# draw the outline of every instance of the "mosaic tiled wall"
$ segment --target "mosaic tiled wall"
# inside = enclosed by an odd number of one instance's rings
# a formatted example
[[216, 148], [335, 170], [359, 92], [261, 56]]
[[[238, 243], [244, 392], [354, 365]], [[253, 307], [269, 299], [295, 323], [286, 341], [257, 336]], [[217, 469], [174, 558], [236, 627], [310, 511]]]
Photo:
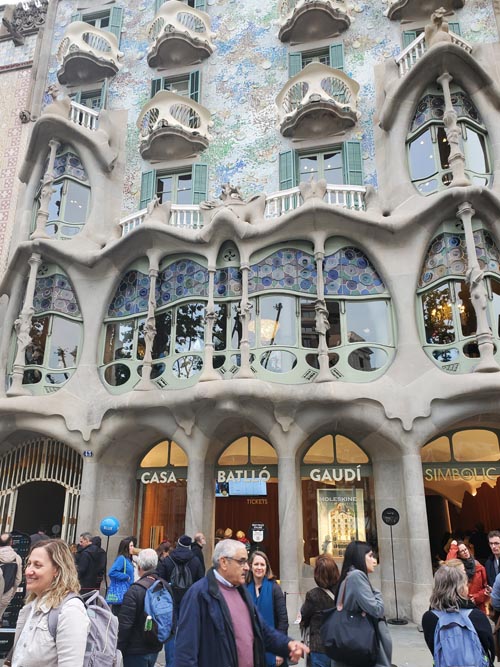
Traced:
[[[288, 79], [288, 47], [278, 40], [278, 0], [208, 0], [207, 8], [215, 38], [216, 52], [199, 67], [201, 74], [201, 103], [211, 111], [214, 124], [210, 146], [199, 159], [209, 164], [209, 198], [218, 197], [221, 183], [228, 181], [240, 186], [245, 196], [259, 191], [274, 192], [278, 190], [278, 154], [292, 145], [280, 135], [275, 98]], [[345, 72], [360, 84], [359, 108], [361, 115], [360, 123], [345, 137], [362, 141], [365, 181], [376, 185], [373, 130], [374, 97], [373, 68], [385, 59], [395, 57], [401, 50], [401, 24], [382, 15], [386, 5], [383, 0], [361, 0], [351, 3], [353, 21], [348, 31], [341, 36], [345, 50]], [[138, 208], [141, 171], [152, 167], [142, 162], [138, 150], [138, 134], [135, 123], [142, 107], [149, 97], [151, 79], [158, 74], [147, 66], [145, 55], [148, 47], [147, 30], [153, 18], [154, 9], [150, 0], [125, 0], [121, 4], [126, 6], [121, 44], [121, 49], [125, 55], [123, 68], [110, 84], [110, 108], [129, 108], [129, 123], [127, 139], [127, 168], [124, 186], [123, 212], [131, 212]], [[463, 37], [470, 41], [497, 41], [498, 37], [491, 0], [467, 0], [466, 7], [457, 11], [454, 20], [460, 21]], [[75, 0], [61, 3], [58, 11], [57, 32], [53, 47], [54, 54], [77, 4]], [[56, 80], [57, 64], [54, 56], [50, 73], [50, 83]]]

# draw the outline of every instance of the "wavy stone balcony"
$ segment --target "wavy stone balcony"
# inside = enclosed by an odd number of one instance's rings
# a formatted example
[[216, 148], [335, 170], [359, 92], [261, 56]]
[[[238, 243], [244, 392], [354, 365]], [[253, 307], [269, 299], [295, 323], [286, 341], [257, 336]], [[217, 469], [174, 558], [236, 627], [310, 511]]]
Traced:
[[[400, 77], [405, 76], [420, 59], [427, 53], [428, 49], [425, 38], [425, 34], [421, 33], [414, 41], [407, 46], [395, 60], [398, 67]], [[449, 33], [451, 43], [456, 45], [463, 49], [471, 55], [473, 49], [471, 44], [451, 31]]]
[[278, 34], [280, 41], [289, 42], [293, 44], [309, 42], [334, 37], [349, 28], [351, 21], [345, 0], [281, 0], [279, 11], [282, 23]]
[[161, 6], [149, 30], [149, 38], [153, 43], [147, 54], [147, 60], [150, 67], [167, 68], [183, 65], [191, 65], [199, 62], [207, 58], [212, 54], [214, 47], [211, 40], [214, 36], [210, 29], [210, 20], [207, 13], [190, 7], [186, 4], [177, 0], [170, 0]]
[[356, 108], [359, 84], [341, 71], [316, 62], [309, 64], [300, 72], [289, 80], [276, 99], [280, 117], [280, 130], [283, 136], [302, 139], [333, 135], [355, 125], [359, 116]]
[[140, 150], [142, 157], [146, 160], [155, 160], [178, 159], [193, 157], [207, 148], [210, 140], [209, 128], [213, 125], [210, 112], [204, 107], [189, 98], [167, 91], [159, 91], [143, 108], [137, 122], [140, 133]]
[[75, 21], [70, 24], [62, 40], [57, 53], [57, 57], [60, 64], [57, 74], [59, 82], [64, 85], [88, 83], [94, 83], [114, 76], [120, 70], [123, 53], [119, 51], [117, 39], [114, 34], [100, 29], [81, 21]]
[[[366, 211], [366, 196], [367, 190], [365, 186], [327, 184], [323, 200], [327, 204], [351, 211]], [[299, 187], [295, 187], [266, 196], [263, 220], [272, 220], [298, 208], [304, 203]], [[203, 212], [199, 205], [184, 205], [170, 204], [166, 213], [167, 219], [167, 224], [174, 227], [194, 230], [202, 228], [206, 223], [203, 216]], [[126, 236], [134, 229], [144, 224], [149, 220], [154, 220], [149, 209], [145, 208], [126, 216], [120, 220], [121, 236]], [[155, 219], [165, 222], [161, 215]]]
[[442, 6], [447, 10], [452, 10], [461, 8], [465, 5], [465, 0], [389, 0], [389, 5], [385, 12], [386, 16], [390, 19], [395, 20], [415, 20], [423, 18], [427, 18], [435, 11]]

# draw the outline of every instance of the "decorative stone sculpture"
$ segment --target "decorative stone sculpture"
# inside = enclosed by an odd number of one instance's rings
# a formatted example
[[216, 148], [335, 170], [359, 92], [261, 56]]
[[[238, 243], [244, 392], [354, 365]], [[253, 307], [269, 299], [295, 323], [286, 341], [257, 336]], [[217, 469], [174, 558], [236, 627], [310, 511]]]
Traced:
[[443, 7], [439, 7], [431, 16], [432, 23], [425, 25], [425, 39], [427, 47], [429, 48], [438, 43], [451, 42], [451, 37], [449, 33], [449, 28], [448, 23], [445, 19], [445, 17], [453, 13]]
[[299, 185], [299, 189], [303, 200], [306, 201], [310, 199], [316, 198], [323, 199], [326, 193], [327, 187], [327, 183], [325, 179], [321, 179], [316, 182], [312, 176], [309, 182], [301, 182]]
[[160, 223], [168, 226], [171, 214], [171, 202], [169, 201], [162, 204], [160, 203], [160, 199], [156, 194], [153, 199], [148, 203], [146, 215], [144, 219], [144, 223]]
[[231, 210], [237, 218], [249, 223], [253, 224], [264, 217], [266, 201], [266, 195], [263, 193], [251, 197], [245, 201], [242, 196], [238, 186], [232, 186], [229, 182], [222, 185], [222, 192], [219, 198], [222, 201], [211, 200], [200, 203], [200, 209], [207, 212], [208, 219], [206, 223], [211, 222], [217, 213], [224, 208]]

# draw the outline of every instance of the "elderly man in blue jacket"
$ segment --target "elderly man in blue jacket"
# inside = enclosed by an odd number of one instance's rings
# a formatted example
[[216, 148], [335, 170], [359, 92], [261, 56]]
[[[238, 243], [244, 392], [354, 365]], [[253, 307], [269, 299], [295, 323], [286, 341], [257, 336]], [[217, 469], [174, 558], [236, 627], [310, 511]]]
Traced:
[[239, 541], [227, 539], [218, 543], [213, 554], [213, 566], [204, 578], [192, 585], [182, 601], [176, 636], [175, 667], [212, 667], [219, 665], [226, 667], [266, 667], [265, 651], [296, 661], [310, 650], [307, 646], [268, 626], [257, 611], [244, 585], [246, 574], [249, 570], [246, 547]]

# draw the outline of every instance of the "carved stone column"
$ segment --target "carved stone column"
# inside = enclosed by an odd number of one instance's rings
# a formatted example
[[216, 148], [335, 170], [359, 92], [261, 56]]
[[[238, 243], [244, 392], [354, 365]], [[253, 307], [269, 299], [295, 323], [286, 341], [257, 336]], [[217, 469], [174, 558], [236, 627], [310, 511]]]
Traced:
[[328, 347], [326, 337], [328, 331], [330, 327], [328, 317], [328, 311], [324, 295], [324, 281], [323, 270], [324, 252], [315, 252], [315, 256], [317, 275], [317, 298], [315, 302], [315, 330], [319, 335], [318, 351], [319, 372], [315, 379], [315, 382], [323, 382], [332, 381], [332, 376], [329, 369], [329, 362]]
[[31, 395], [31, 392], [23, 386], [23, 378], [25, 366], [25, 353], [26, 349], [32, 341], [30, 334], [34, 309], [33, 305], [35, 290], [37, 272], [42, 260], [41, 255], [37, 253], [33, 253], [28, 261], [30, 269], [24, 302], [22, 309], [18, 318], [14, 321], [14, 326], [17, 336], [17, 351], [13, 366], [12, 382], [11, 386], [7, 392], [7, 396], [14, 396]]
[[477, 327], [476, 335], [481, 359], [475, 368], [473, 372], [499, 372], [500, 368], [494, 357], [494, 345], [493, 336], [487, 318], [487, 305], [488, 297], [484, 281], [484, 274], [479, 265], [477, 258], [472, 226], [472, 217], [475, 212], [469, 202], [464, 202], [458, 209], [457, 217], [461, 220], [465, 232], [467, 253], [467, 269], [466, 276], [470, 292], [472, 304], [476, 313]]
[[57, 151], [61, 144], [56, 140], [53, 139], [49, 141], [50, 150], [48, 166], [43, 178], [40, 199], [40, 206], [36, 218], [36, 225], [35, 229], [31, 235], [30, 239], [49, 238], [45, 230], [48, 219], [49, 211], [49, 206], [52, 195], [55, 191], [53, 187], [54, 177], [55, 179], [54, 167]]
[[443, 119], [447, 138], [450, 148], [449, 163], [452, 173], [452, 179], [451, 186], [468, 186], [472, 183], [465, 174], [465, 157], [460, 148], [459, 140], [460, 134], [460, 129], [457, 122], [457, 114], [453, 107], [451, 97], [450, 84], [453, 78], [448, 72], [444, 72], [437, 80], [442, 88], [445, 102], [445, 111]]
[[152, 359], [152, 352], [154, 340], [157, 333], [155, 319], [156, 297], [156, 283], [159, 271], [158, 262], [155, 257], [149, 257], [149, 283], [148, 312], [144, 328], [145, 350], [141, 379], [134, 389], [140, 391], [154, 390], [158, 387], [151, 381]]
[[214, 296], [215, 274], [215, 268], [208, 268], [209, 283], [208, 288], [208, 300], [205, 317], [205, 343], [204, 368], [199, 380], [200, 382], [221, 379], [221, 375], [214, 369], [213, 364], [214, 349], [213, 338], [213, 329], [217, 315], [215, 309]]
[[249, 300], [248, 291], [249, 276], [250, 268], [247, 263], [241, 265], [242, 283], [242, 296], [239, 311], [239, 316], [241, 324], [242, 332], [240, 344], [240, 369], [236, 375], [239, 378], [253, 378], [254, 376], [250, 366], [249, 324], [251, 319], [251, 310], [253, 306]]

